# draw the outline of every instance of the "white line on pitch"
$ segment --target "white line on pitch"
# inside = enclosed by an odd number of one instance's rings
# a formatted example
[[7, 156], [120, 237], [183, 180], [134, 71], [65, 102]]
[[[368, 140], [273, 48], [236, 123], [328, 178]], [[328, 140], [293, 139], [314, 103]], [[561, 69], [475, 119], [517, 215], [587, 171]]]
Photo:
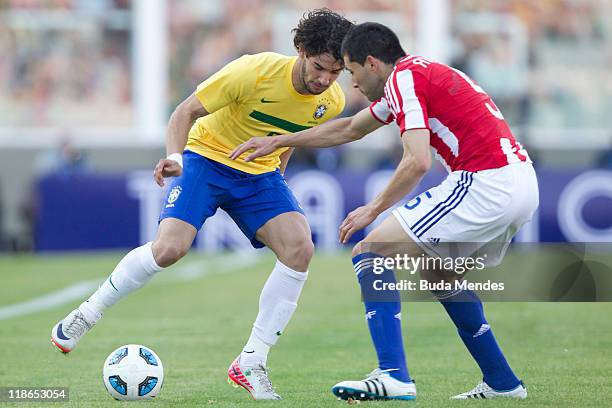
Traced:
[[[221, 256], [211, 261], [195, 261], [179, 265], [166, 273], [151, 281], [161, 283], [172, 281], [189, 281], [212, 275], [233, 272], [245, 266], [254, 264], [261, 258], [256, 253], [249, 251], [247, 252]], [[71, 302], [82, 298], [97, 288], [102, 281], [99, 280], [82, 281], [51, 293], [34, 298], [30, 300], [6, 306], [0, 308], [0, 320], [34, 313]]]

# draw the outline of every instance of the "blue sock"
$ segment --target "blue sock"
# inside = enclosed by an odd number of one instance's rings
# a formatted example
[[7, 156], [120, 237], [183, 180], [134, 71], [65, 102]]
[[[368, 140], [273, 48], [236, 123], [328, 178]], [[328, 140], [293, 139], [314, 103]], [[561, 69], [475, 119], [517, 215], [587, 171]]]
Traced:
[[483, 374], [483, 380], [494, 389], [499, 391], [510, 390], [518, 386], [520, 382], [509, 366], [501, 350], [485, 317], [482, 303], [476, 294], [469, 289], [449, 292], [435, 291], [434, 293], [445, 308], [458, 330], [459, 334], [465, 345], [479, 366]]
[[397, 380], [405, 382], [412, 382], [406, 364], [401, 328], [401, 306], [399, 292], [395, 290], [378, 291], [373, 289], [374, 281], [379, 280], [386, 283], [395, 282], [394, 274], [392, 270], [385, 269], [381, 274], [374, 273], [374, 258], [383, 258], [373, 253], [363, 253], [354, 257], [352, 261], [360, 284], [366, 311], [366, 316], [372, 340], [378, 356], [380, 370], [394, 369], [388, 373]]

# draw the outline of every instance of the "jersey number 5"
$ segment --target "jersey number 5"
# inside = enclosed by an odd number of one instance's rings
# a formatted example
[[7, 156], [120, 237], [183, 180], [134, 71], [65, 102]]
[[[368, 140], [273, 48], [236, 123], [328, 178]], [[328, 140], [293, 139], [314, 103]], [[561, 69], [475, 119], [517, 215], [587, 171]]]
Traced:
[[[452, 68], [455, 72], [463, 78], [476, 92], [484, 94], [488, 96], [484, 90], [478, 85], [469, 78], [466, 74], [459, 70]], [[485, 103], [486, 108], [490, 111], [491, 114], [500, 120], [504, 120], [504, 117], [501, 112], [494, 103], [489, 96], [490, 102]]]

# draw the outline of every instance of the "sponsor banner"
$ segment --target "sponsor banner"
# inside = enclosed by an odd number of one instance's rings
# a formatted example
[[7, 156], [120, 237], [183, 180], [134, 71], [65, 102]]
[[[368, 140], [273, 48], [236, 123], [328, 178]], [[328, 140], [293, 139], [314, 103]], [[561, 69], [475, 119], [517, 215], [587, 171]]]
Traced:
[[[37, 184], [37, 211], [34, 224], [36, 250], [77, 250], [127, 248], [138, 246], [155, 238], [157, 220], [166, 194], [153, 181], [149, 169], [120, 175], [106, 174], [94, 174], [66, 176], [51, 176], [41, 179]], [[515, 240], [524, 242], [612, 242], [612, 232], [612, 170], [594, 170], [578, 171], [537, 169], [540, 191], [540, 206], [532, 221], [523, 227]], [[374, 198], [385, 186], [393, 174], [393, 170], [363, 171], [342, 170], [332, 173], [315, 170], [288, 172], [288, 183], [305, 211], [318, 248], [332, 250], [338, 248], [338, 227], [348, 212]], [[213, 251], [223, 248], [246, 247], [250, 245], [226, 213], [220, 210], [206, 222], [196, 239], [195, 246], [200, 249]], [[405, 205], [410, 198], [439, 183], [446, 176], [442, 172], [429, 172], [418, 187], [398, 205]], [[382, 219], [390, 214], [390, 209], [363, 232], [355, 234], [350, 242], [357, 242]], [[169, 195], [170, 199], [181, 199], [178, 193]]]

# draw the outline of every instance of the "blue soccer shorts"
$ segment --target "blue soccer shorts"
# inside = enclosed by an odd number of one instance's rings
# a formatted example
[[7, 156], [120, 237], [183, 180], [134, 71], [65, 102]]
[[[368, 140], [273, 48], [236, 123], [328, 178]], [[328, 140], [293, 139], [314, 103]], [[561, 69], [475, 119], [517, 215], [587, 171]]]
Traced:
[[216, 210], [220, 208], [227, 212], [256, 249], [265, 245], [254, 238], [255, 234], [266, 222], [280, 214], [295, 211], [304, 213], [279, 170], [256, 175], [240, 171], [187, 150], [183, 154], [183, 172], [181, 176], [173, 178], [158, 221], [168, 218], [177, 218], [190, 224], [199, 230], [207, 218], [215, 214]]

